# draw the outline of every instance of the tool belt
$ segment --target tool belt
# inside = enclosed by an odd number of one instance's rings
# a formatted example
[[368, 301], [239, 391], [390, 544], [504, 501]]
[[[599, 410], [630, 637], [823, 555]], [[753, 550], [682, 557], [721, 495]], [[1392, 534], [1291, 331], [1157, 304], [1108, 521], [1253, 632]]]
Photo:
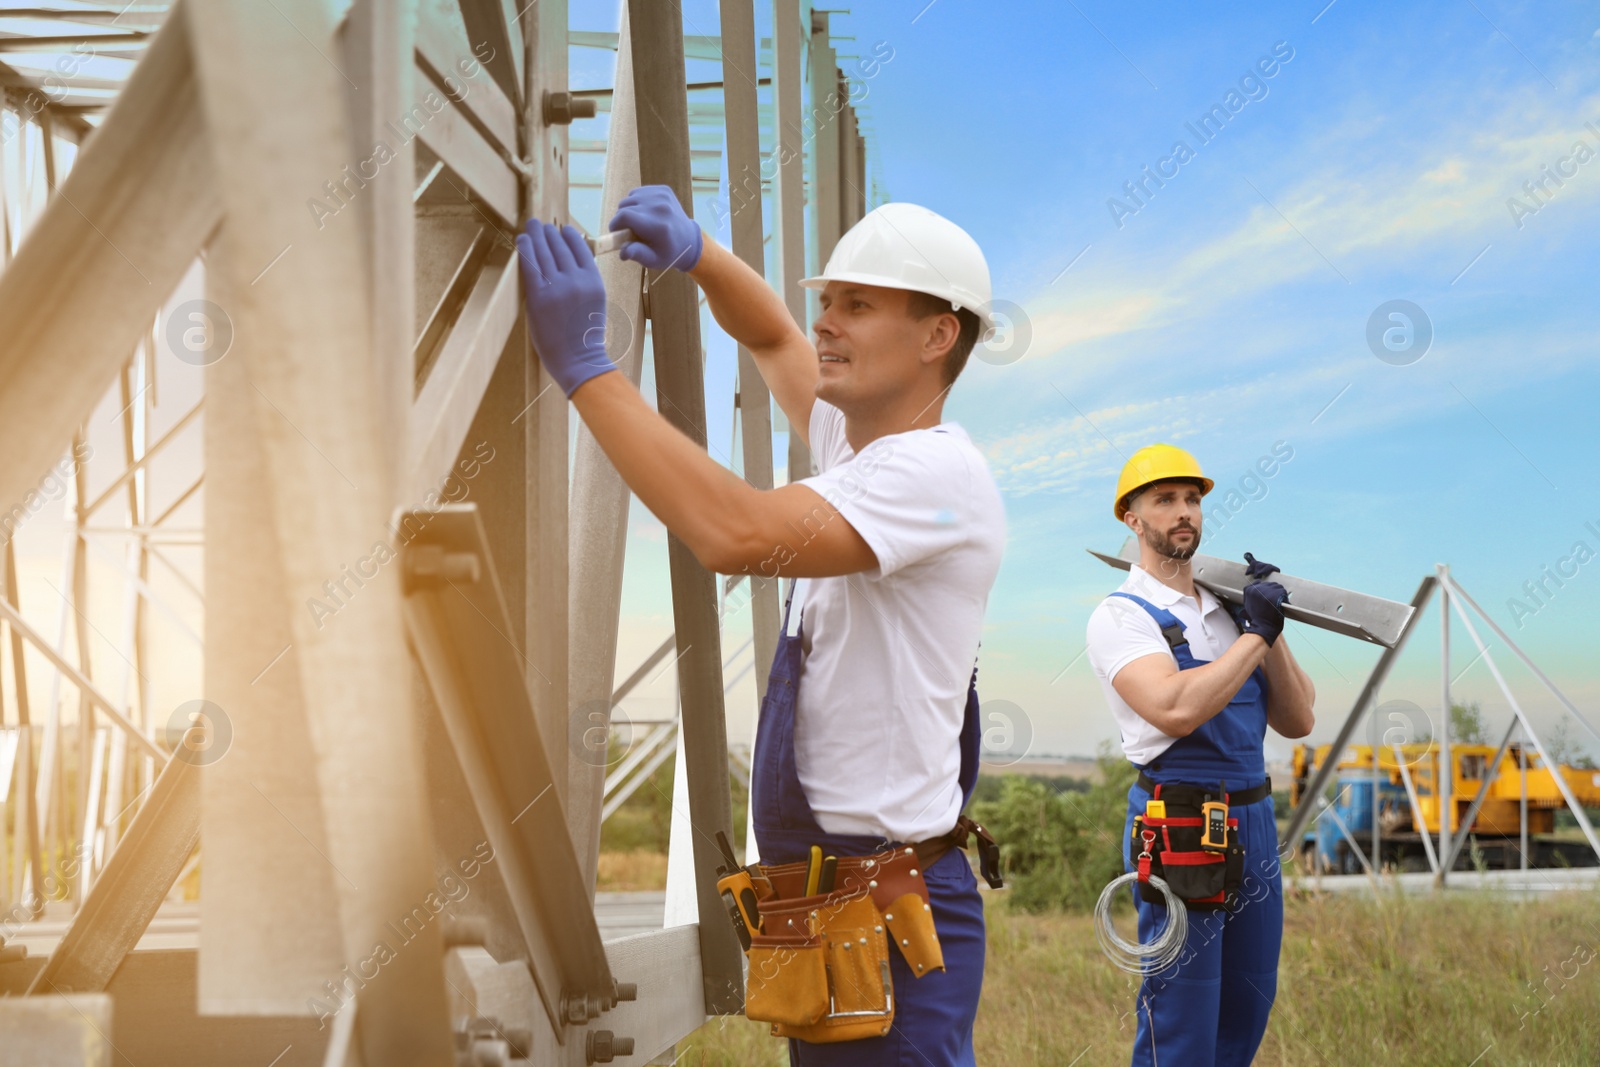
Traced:
[[998, 846], [986, 830], [963, 815], [953, 830], [943, 836], [862, 856], [838, 856], [832, 890], [806, 895], [807, 862], [747, 867], [760, 915], [749, 935], [745, 1014], [749, 1019], [771, 1023], [772, 1035], [826, 1044], [887, 1034], [896, 1011], [888, 945], [892, 939], [916, 978], [945, 967], [923, 872], [953, 847], [964, 847], [969, 835], [978, 835], [981, 866], [991, 885], [998, 883]]
[[1244, 805], [1264, 799], [1272, 793], [1270, 780], [1252, 789], [1227, 794], [1220, 783], [1214, 787], [1172, 783], [1155, 783], [1141, 771], [1138, 784], [1153, 795], [1144, 813], [1135, 814], [1132, 827], [1132, 854], [1136, 857], [1139, 891], [1144, 901], [1163, 905], [1167, 900], [1160, 890], [1148, 882], [1151, 875], [1160, 876], [1190, 910], [1216, 910], [1226, 907], [1242, 885], [1245, 851], [1239, 840], [1238, 819], [1229, 816], [1230, 805]]

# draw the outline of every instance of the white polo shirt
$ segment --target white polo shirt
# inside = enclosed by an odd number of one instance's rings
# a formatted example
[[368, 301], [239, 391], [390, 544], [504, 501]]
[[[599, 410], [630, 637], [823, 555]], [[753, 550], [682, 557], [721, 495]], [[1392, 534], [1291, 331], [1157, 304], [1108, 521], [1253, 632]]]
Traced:
[[[1087, 628], [1087, 655], [1119, 727], [1123, 751], [1130, 761], [1145, 766], [1177, 740], [1145, 720], [1124, 701], [1112, 684], [1117, 673], [1131, 661], [1152, 654], [1171, 657], [1172, 651], [1154, 619], [1141, 606], [1123, 597], [1109, 596], [1092, 612]], [[1212, 662], [1225, 652], [1239, 636], [1238, 628], [1227, 608], [1208, 591], [1198, 586], [1199, 601], [1167, 586], [1136, 564], [1120, 588], [1172, 613], [1183, 624], [1193, 657]]]
[[845, 436], [845, 417], [838, 408], [818, 398], [810, 419], [810, 443], [821, 474], [801, 480], [838, 510], [878, 556], [876, 569], [844, 576], [801, 580], [794, 614], [804, 618], [803, 660], [796, 713], [795, 750], [797, 772], [818, 823], [824, 831], [914, 841], [948, 832], [961, 809], [959, 738], [987, 600], [1001, 561], [1006, 531], [1002, 500], [983, 456], [960, 426], [951, 422], [876, 439], [857, 457]]

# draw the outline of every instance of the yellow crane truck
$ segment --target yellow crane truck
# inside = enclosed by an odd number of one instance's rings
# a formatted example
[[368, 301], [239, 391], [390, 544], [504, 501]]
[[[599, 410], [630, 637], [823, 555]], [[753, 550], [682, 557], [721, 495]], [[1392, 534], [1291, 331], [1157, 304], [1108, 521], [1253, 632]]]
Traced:
[[[1555, 815], [1567, 805], [1554, 777], [1560, 774], [1582, 807], [1600, 807], [1600, 769], [1564, 765], [1548, 768], [1535, 749], [1511, 744], [1497, 766], [1490, 766], [1497, 753], [1495, 745], [1452, 743], [1453, 771], [1450, 792], [1450, 833], [1458, 833], [1486, 777], [1489, 788], [1472, 822], [1472, 837], [1454, 866], [1469, 869], [1479, 862], [1492, 869], [1521, 867], [1521, 849], [1526, 835], [1529, 866], [1595, 866], [1598, 859], [1583, 838], [1554, 837]], [[1375, 777], [1372, 746], [1350, 745], [1336, 767], [1336, 786], [1330, 805], [1339, 819], [1318, 818], [1301, 844], [1303, 858], [1332, 873], [1359, 873], [1361, 869], [1344, 830], [1369, 852], [1374, 816], [1373, 788], [1377, 787], [1376, 814], [1383, 867], [1403, 872], [1429, 869], [1421, 831], [1438, 840], [1442, 813], [1439, 772], [1439, 744], [1428, 742], [1379, 747]], [[1298, 805], [1313, 773], [1331, 754], [1331, 745], [1296, 745], [1292, 758], [1291, 804]]]

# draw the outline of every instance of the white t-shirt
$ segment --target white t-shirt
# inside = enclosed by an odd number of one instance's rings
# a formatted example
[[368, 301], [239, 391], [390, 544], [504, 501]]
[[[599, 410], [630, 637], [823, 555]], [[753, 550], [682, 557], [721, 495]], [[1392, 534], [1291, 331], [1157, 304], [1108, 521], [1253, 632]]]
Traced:
[[952, 422], [878, 438], [858, 458], [845, 437], [845, 418], [838, 408], [818, 398], [810, 419], [810, 444], [821, 474], [801, 480], [837, 509], [875, 552], [879, 567], [853, 575], [804, 579], [796, 595], [805, 635], [795, 728], [796, 770], [818, 823], [824, 831], [914, 841], [948, 832], [961, 809], [959, 738], [987, 600], [1001, 561], [1006, 532], [1002, 500], [984, 459], [962, 427]]
[[[1113, 678], [1127, 664], [1151, 653], [1171, 657], [1172, 651], [1154, 619], [1143, 607], [1123, 597], [1109, 596], [1092, 612], [1087, 628], [1087, 654], [1117, 722], [1125, 755], [1133, 764], [1146, 765], [1175, 741], [1133, 710], [1113, 687]], [[1135, 563], [1119, 590], [1134, 594], [1172, 613], [1184, 627], [1192, 656], [1207, 663], [1220, 657], [1240, 635], [1229, 610], [1206, 589], [1198, 586], [1199, 602], [1168, 587]]]

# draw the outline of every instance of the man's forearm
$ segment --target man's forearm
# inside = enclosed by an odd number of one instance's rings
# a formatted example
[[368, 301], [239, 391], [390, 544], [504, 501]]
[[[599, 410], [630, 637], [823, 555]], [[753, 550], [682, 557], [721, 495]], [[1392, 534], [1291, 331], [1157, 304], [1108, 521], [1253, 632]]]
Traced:
[[1262, 643], [1241, 638], [1216, 660], [1198, 667], [1179, 671], [1176, 676], [1180, 689], [1176, 704], [1190, 732], [1226, 708], [1260, 662], [1262, 650], [1256, 646]]
[[708, 306], [717, 322], [729, 336], [753, 351], [771, 349], [797, 337], [804, 341], [805, 336], [795, 323], [782, 299], [763, 278], [736, 256], [706, 235], [701, 256], [690, 274], [706, 295]]
[[713, 558], [749, 495], [757, 492], [740, 478], [711, 459], [708, 454], [651, 408], [636, 389], [621, 373], [602, 373], [579, 386], [570, 399], [626, 484], [652, 512], [693, 551], [702, 564]]
[[1286, 641], [1281, 638], [1275, 644], [1263, 664], [1269, 687], [1268, 718], [1273, 729], [1285, 737], [1296, 738], [1308, 735], [1314, 724], [1314, 684], [1295, 659]]
[[1113, 686], [1134, 711], [1166, 734], [1176, 737], [1188, 735], [1226, 708], [1267, 652], [1265, 642], [1258, 636], [1246, 635], [1238, 640], [1216, 660], [1190, 669], [1178, 669], [1169, 657], [1159, 666], [1160, 656], [1154, 653], [1126, 666], [1113, 681]]

